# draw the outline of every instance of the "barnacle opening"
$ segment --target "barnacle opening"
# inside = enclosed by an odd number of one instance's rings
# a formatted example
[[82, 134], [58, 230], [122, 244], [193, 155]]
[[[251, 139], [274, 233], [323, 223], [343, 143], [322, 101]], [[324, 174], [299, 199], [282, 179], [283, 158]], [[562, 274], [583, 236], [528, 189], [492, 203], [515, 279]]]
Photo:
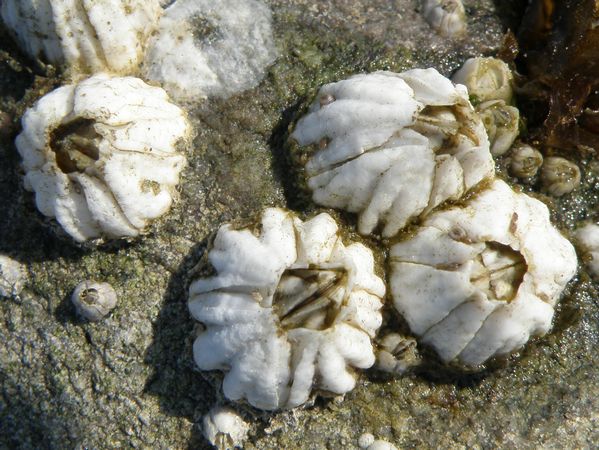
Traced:
[[474, 259], [470, 279], [471, 283], [485, 293], [489, 299], [491, 299], [509, 302], [515, 297], [526, 273], [528, 269], [525, 259], [520, 252], [516, 251], [507, 245], [493, 241], [485, 242], [485, 249]]
[[93, 165], [99, 158], [99, 151], [98, 144], [101, 137], [96, 131], [94, 127], [95, 120], [79, 118], [60, 126], [51, 132], [50, 137], [50, 149], [56, 154], [56, 162], [61, 171], [67, 174], [75, 172], [83, 172], [89, 167]]
[[284, 329], [305, 328], [316, 330], [323, 330], [331, 326], [338, 314], [345, 295], [348, 274], [344, 268], [327, 268], [310, 267], [306, 268], [289, 268], [282, 274], [273, 299], [273, 309], [279, 320], [280, 324]]

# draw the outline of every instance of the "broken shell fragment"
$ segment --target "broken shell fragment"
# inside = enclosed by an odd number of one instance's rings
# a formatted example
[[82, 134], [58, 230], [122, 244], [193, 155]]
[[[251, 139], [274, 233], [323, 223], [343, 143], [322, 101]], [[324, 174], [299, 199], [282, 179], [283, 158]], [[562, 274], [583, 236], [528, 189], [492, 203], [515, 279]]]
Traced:
[[591, 275], [594, 279], [599, 280], [599, 224], [589, 223], [576, 231], [576, 238], [579, 244], [586, 253], [584, 261]]
[[467, 27], [465, 10], [461, 0], [422, 0], [422, 13], [426, 21], [435, 32], [444, 37], [457, 37], [465, 33]]
[[219, 450], [233, 450], [236, 448], [242, 448], [247, 436], [249, 429], [249, 425], [236, 411], [229, 407], [221, 406], [215, 406], [203, 417], [203, 431], [204, 435], [209, 442]]
[[22, 118], [23, 130], [16, 140], [16, 146], [23, 159], [26, 188], [35, 192], [36, 205], [45, 216], [55, 217], [67, 233], [80, 242], [92, 239], [113, 239], [138, 236], [154, 220], [168, 211], [175, 196], [180, 172], [186, 163], [185, 156], [178, 150], [179, 144], [189, 138], [190, 126], [183, 111], [171, 103], [163, 90], [146, 84], [140, 79], [129, 77], [111, 77], [100, 73], [77, 84], [63, 86], [41, 98]]
[[500, 59], [489, 57], [477, 57], [468, 59], [458, 71], [456, 71], [452, 77], [452, 82], [464, 85], [467, 87], [472, 102], [476, 105], [480, 103], [492, 100], [502, 100], [507, 105], [512, 104], [514, 79], [511, 71], [508, 65]]
[[529, 145], [522, 143], [520, 143], [512, 148], [510, 156], [510, 171], [512, 175], [521, 178], [530, 178], [535, 176], [543, 163], [543, 156], [539, 151]]
[[338, 235], [336, 222], [328, 214], [321, 214], [306, 222], [281, 209], [271, 208], [263, 212], [260, 234], [255, 234], [248, 230], [235, 230], [229, 225], [221, 226], [208, 259], [218, 274], [210, 278], [194, 280], [189, 289], [189, 308], [193, 317], [205, 325], [206, 330], [197, 337], [193, 347], [195, 363], [203, 370], [226, 370], [223, 385], [224, 395], [231, 400], [245, 399], [255, 407], [267, 410], [296, 407], [308, 401], [312, 388], [341, 395], [353, 389], [357, 380], [353, 368], [369, 368], [375, 363], [375, 357], [371, 341], [382, 321], [380, 310], [385, 290], [382, 280], [374, 274], [374, 262], [372, 252], [361, 244], [344, 245]]
[[490, 143], [490, 151], [493, 156], [500, 156], [507, 152], [515, 141], [519, 134], [519, 125], [520, 119], [519, 110], [515, 107], [507, 105], [503, 100], [491, 100], [478, 105], [476, 109], [479, 113], [488, 135]]
[[359, 213], [358, 229], [361, 234], [372, 234], [379, 223], [384, 225], [382, 232], [383, 237], [392, 237], [412, 219], [429, 213], [432, 209], [448, 200], [456, 200], [483, 180], [494, 176], [494, 164], [484, 126], [468, 100], [467, 92], [463, 86], [457, 86], [433, 69], [414, 69], [402, 73], [382, 72], [354, 76], [349, 79], [325, 85], [321, 88], [307, 115], [300, 119], [291, 137], [301, 145], [325, 143], [311, 154], [305, 166], [309, 187], [313, 192], [313, 201], [322, 205]]
[[581, 179], [581, 174], [580, 170], [576, 164], [562, 157], [547, 157], [542, 164], [540, 176], [542, 189], [551, 195], [557, 197], [570, 193], [579, 186]]
[[489, 188], [468, 201], [464, 207], [455, 207], [432, 214], [424, 222], [415, 235], [392, 246], [390, 251], [391, 289], [395, 308], [401, 313], [421, 342], [431, 346], [444, 362], [456, 362], [468, 367], [476, 367], [494, 356], [508, 354], [524, 345], [531, 336], [541, 336], [549, 332], [555, 306], [564, 287], [576, 272], [577, 260], [573, 247], [550, 223], [548, 209], [544, 204], [524, 194], [516, 193], [503, 181], [495, 181]]
[[130, 0], [126, 1], [98, 0], [38, 0], [34, 1], [4, 0], [1, 11], [3, 20], [25, 52], [33, 58], [65, 68], [72, 76], [79, 73], [90, 74], [101, 72], [109, 72], [123, 75], [136, 73], [143, 57], [143, 52], [146, 40], [155, 28], [162, 11], [158, 1], [154, 0]]
[[226, 98], [236, 93], [257, 86], [266, 73], [266, 68], [276, 59], [276, 49], [273, 36], [271, 11], [263, 2], [258, 0], [178, 0], [167, 8], [160, 22], [158, 31], [149, 44], [143, 66], [144, 77], [161, 85], [171, 96], [179, 101], [190, 101], [209, 96]]
[[117, 301], [117, 297], [116, 293], [110, 284], [101, 282], [86, 280], [77, 285], [71, 297], [71, 300], [75, 307], [79, 315], [90, 321], [98, 321], [105, 317], [110, 311], [116, 307]]

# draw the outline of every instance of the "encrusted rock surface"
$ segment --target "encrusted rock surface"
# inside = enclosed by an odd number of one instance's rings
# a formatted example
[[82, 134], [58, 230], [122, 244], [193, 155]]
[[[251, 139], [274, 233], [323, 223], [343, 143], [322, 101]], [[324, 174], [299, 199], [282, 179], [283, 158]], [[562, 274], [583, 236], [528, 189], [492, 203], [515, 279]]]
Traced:
[[[220, 377], [195, 372], [191, 353], [195, 326], [187, 310], [186, 293], [190, 271], [202, 258], [208, 238], [221, 223], [257, 215], [264, 206], [290, 207], [307, 217], [317, 212], [292, 170], [283, 150], [288, 126], [321, 85], [359, 72], [433, 66], [447, 76], [469, 57], [494, 54], [501, 44], [502, 23], [493, 0], [465, 0], [469, 31], [463, 40], [449, 41], [433, 34], [417, 10], [418, 0], [325, 0], [271, 0], [275, 40], [281, 54], [259, 87], [226, 100], [206, 100], [193, 105], [190, 118], [198, 130], [180, 186], [181, 198], [169, 215], [157, 221], [149, 236], [127, 244], [114, 244], [94, 250], [78, 246], [37, 213], [32, 195], [24, 190], [13, 140], [20, 128], [18, 120], [25, 108], [61, 81], [32, 67], [0, 29], [0, 249], [26, 266], [29, 277], [20, 296], [0, 301], [0, 448], [210, 448], [202, 436], [202, 418], [219, 397]], [[357, 448], [360, 435], [366, 431], [399, 447], [585, 448], [599, 441], [599, 358], [596, 351], [599, 340], [598, 286], [581, 270], [558, 307], [554, 332], [529, 346], [520, 358], [475, 374], [455, 374], [436, 366], [427, 366], [409, 377], [393, 379], [372, 369], [343, 401], [320, 400], [309, 409], [266, 415], [243, 405], [244, 417], [252, 423], [246, 448]], [[570, 154], [583, 173], [579, 189], [558, 199], [540, 195], [535, 184], [521, 188], [546, 202], [558, 227], [570, 234], [581, 221], [595, 218], [599, 196], [599, 166], [589, 158]], [[119, 296], [119, 307], [101, 322], [88, 324], [77, 317], [68, 297], [79, 279], [98, 278], [113, 285]], [[518, 180], [510, 177], [503, 159], [498, 159], [498, 171], [512, 185]], [[342, 228], [353, 236], [354, 216], [341, 217]]]

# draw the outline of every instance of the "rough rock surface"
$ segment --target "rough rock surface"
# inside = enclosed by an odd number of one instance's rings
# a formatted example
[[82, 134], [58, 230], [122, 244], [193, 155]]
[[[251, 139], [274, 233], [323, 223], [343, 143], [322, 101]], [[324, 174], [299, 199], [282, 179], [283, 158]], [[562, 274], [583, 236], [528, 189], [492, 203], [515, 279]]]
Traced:
[[[158, 221], [145, 239], [92, 250], [73, 244], [69, 237], [52, 228], [35, 209], [32, 195], [23, 189], [18, 157], [12, 141], [19, 129], [18, 119], [27, 106], [60, 82], [50, 73], [36, 72], [0, 29], [0, 250], [26, 265], [30, 277], [19, 298], [0, 300], [0, 448], [209, 448], [201, 433], [202, 417], [215, 403], [221, 378], [194, 371], [191, 351], [195, 328], [187, 310], [186, 293], [190, 269], [200, 260], [209, 237], [222, 222], [257, 214], [266, 205], [284, 206], [311, 215], [317, 210], [301, 190], [282, 149], [289, 123], [321, 85], [361, 71], [405, 69], [432, 66], [448, 75], [470, 56], [493, 54], [499, 48], [503, 24], [497, 14], [498, 0], [465, 0], [469, 25], [466, 39], [453, 41], [435, 36], [417, 10], [418, 0], [325, 0], [270, 0], [280, 55], [259, 87], [225, 101], [202, 101], [189, 114], [198, 131], [181, 184], [181, 198], [169, 215]], [[528, 348], [521, 357], [474, 375], [458, 375], [433, 365], [410, 377], [391, 380], [372, 369], [344, 401], [323, 400], [308, 409], [268, 416], [243, 406], [251, 427], [247, 448], [357, 448], [359, 435], [367, 431], [400, 447], [586, 448], [599, 441], [599, 357], [596, 351], [599, 340], [598, 286], [581, 270], [557, 311], [555, 331]], [[557, 200], [536, 194], [549, 205], [555, 223], [568, 233], [595, 213], [599, 198], [599, 166], [587, 157], [576, 161], [583, 171], [581, 187]], [[78, 319], [68, 297], [78, 281], [91, 278], [112, 283], [121, 299], [118, 307], [101, 323], [86, 323]], [[509, 177], [500, 158], [497, 168], [512, 185], [518, 180]], [[349, 233], [356, 218], [343, 216]], [[536, 192], [535, 184], [523, 190]]]

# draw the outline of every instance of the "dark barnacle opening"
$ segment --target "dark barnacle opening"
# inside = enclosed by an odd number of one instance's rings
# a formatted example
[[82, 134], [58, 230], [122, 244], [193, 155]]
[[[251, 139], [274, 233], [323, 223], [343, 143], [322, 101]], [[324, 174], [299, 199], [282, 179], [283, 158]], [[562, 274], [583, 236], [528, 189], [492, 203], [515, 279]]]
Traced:
[[50, 149], [55, 152], [57, 165], [64, 173], [83, 172], [89, 167], [93, 165], [99, 158], [98, 142], [101, 137], [95, 130], [93, 120], [80, 118], [64, 124], [53, 130], [50, 136]]
[[331, 326], [338, 314], [344, 299], [348, 274], [344, 268], [296, 268], [286, 270], [281, 277], [280, 281], [274, 296], [273, 307], [282, 327], [286, 329], [301, 328], [307, 328], [315, 330], [323, 330]]

